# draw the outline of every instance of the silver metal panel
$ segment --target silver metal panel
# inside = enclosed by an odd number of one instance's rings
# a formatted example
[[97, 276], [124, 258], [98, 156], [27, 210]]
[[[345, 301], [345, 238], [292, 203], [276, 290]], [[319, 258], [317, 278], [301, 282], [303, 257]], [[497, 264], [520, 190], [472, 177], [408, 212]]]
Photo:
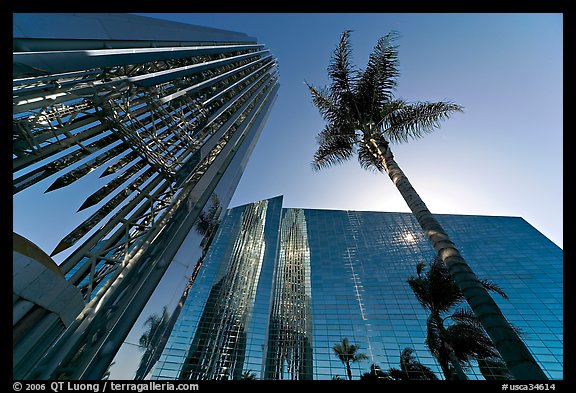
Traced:
[[14, 52], [13, 57], [13, 62], [36, 68], [49, 73], [59, 73], [103, 67], [110, 67], [119, 65], [143, 63], [150, 61], [160, 61], [194, 56], [215, 54], [249, 49], [259, 49], [262, 45], [220, 45], [218, 46], [200, 46], [180, 48], [137, 48], [86, 50], [68, 51]]
[[85, 39], [102, 40], [198, 41], [243, 42], [255, 42], [256, 38], [242, 33], [150, 18], [128, 14], [110, 13], [19, 13], [13, 15], [13, 38]]

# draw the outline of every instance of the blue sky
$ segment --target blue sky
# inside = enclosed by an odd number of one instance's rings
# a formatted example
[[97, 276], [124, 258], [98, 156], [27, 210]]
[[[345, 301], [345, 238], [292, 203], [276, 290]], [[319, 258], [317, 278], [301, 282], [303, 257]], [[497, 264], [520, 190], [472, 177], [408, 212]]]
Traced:
[[[407, 205], [386, 175], [363, 171], [355, 160], [315, 173], [310, 165], [316, 146], [315, 137], [325, 124], [314, 107], [304, 81], [319, 87], [328, 84], [326, 69], [342, 30], [352, 29], [353, 61], [363, 69], [378, 38], [393, 30], [399, 31], [399, 76], [396, 97], [411, 101], [452, 101], [464, 107], [464, 113], [456, 114], [437, 131], [411, 143], [392, 146], [396, 160], [432, 213], [520, 216], [562, 248], [563, 244], [563, 15], [550, 13], [458, 14], [365, 14], [361, 13], [303, 14], [197, 14], [137, 14], [164, 19], [242, 32], [258, 38], [279, 59], [280, 87], [277, 100], [231, 203], [231, 207], [284, 194], [284, 207], [408, 212]], [[14, 231], [28, 238], [50, 253], [59, 241], [90, 213], [76, 213], [58, 192], [42, 193], [54, 179], [48, 179], [14, 197]], [[139, 319], [118, 356], [111, 377], [115, 379], [132, 379], [141, 354], [135, 345], [143, 322]], [[177, 300], [187, 280], [181, 273], [180, 282], [167, 297]], [[143, 318], [160, 309], [163, 302], [158, 300], [144, 309]], [[34, 221], [57, 223], [48, 230]], [[80, 180], [72, 187], [83, 187]], [[40, 194], [44, 203], [37, 203]]]
[[[231, 203], [231, 207], [283, 194], [286, 207], [339, 209], [408, 212], [408, 207], [386, 175], [363, 171], [356, 160], [315, 173], [310, 165], [316, 146], [315, 137], [325, 123], [312, 103], [304, 81], [319, 87], [328, 83], [326, 69], [341, 32], [346, 29], [352, 29], [353, 62], [363, 68], [378, 38], [393, 30], [399, 31], [399, 77], [396, 97], [412, 101], [450, 100], [463, 106], [465, 111], [444, 122], [439, 130], [411, 143], [392, 146], [397, 161], [431, 211], [437, 213], [521, 216], [559, 246], [563, 246], [563, 15], [559, 13], [421, 14], [417, 13], [393, 14], [333, 13], [329, 14], [281, 13], [199, 14], [177, 13], [173, 14], [137, 14], [175, 21], [243, 32], [255, 37], [269, 48], [279, 61], [280, 88], [276, 102]], [[60, 240], [91, 214], [89, 209], [77, 213], [76, 209], [84, 199], [71, 201], [63, 195], [81, 195], [83, 187], [95, 188], [87, 177], [61, 191], [43, 192], [54, 179], [47, 179], [13, 197], [14, 231], [28, 238], [50, 253]], [[36, 222], [58, 223], [47, 231]], [[58, 263], [67, 256], [66, 250], [54, 258]]]
[[378, 38], [393, 30], [400, 32], [399, 47], [400, 76], [396, 96], [411, 101], [449, 100], [464, 106], [466, 112], [455, 115], [436, 132], [411, 143], [392, 146], [397, 161], [429, 208], [434, 213], [520, 216], [563, 248], [563, 15], [556, 13], [381, 14], [345, 13], [319, 14], [164, 14], [140, 14], [140, 15], [243, 32], [256, 37], [269, 48], [279, 61], [281, 86], [276, 104], [231, 203], [234, 206], [282, 194], [287, 207], [388, 211], [408, 211], [407, 206], [386, 175], [363, 171], [354, 159], [344, 165], [314, 172], [309, 164], [316, 147], [315, 136], [323, 127], [323, 120], [313, 106], [304, 81], [320, 87], [328, 83], [326, 68], [341, 32], [346, 29], [352, 29], [353, 61], [363, 69]]

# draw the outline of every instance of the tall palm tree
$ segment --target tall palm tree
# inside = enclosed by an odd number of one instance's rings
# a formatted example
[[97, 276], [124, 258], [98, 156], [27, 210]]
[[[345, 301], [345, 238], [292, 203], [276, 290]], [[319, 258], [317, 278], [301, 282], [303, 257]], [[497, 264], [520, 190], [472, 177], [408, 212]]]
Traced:
[[[422, 307], [428, 311], [426, 343], [433, 355], [438, 361], [446, 379], [466, 379], [463, 369], [474, 359], [484, 366], [492, 359], [496, 361], [500, 356], [493, 343], [487, 335], [475, 314], [465, 309], [452, 310], [464, 301], [464, 296], [448, 272], [447, 267], [437, 255], [430, 264], [428, 269], [424, 273], [425, 263], [420, 263], [416, 265], [417, 276], [410, 277], [407, 281]], [[499, 286], [488, 280], [480, 279], [481, 283], [485, 289], [497, 293], [507, 299], [507, 296]]]
[[334, 345], [333, 350], [334, 352], [346, 367], [347, 376], [349, 380], [352, 380], [352, 376], [350, 362], [355, 362], [363, 360], [368, 358], [364, 353], [358, 353], [359, 346], [354, 345], [349, 343], [348, 338], [343, 338], [340, 343]]
[[399, 143], [422, 137], [440, 126], [440, 121], [447, 119], [454, 113], [462, 111], [462, 107], [450, 102], [418, 102], [410, 103], [394, 97], [398, 75], [398, 46], [393, 45], [398, 33], [392, 32], [380, 38], [371, 55], [365, 70], [356, 69], [351, 62], [351, 46], [349, 42], [350, 31], [344, 31], [341, 35], [338, 47], [334, 51], [328, 70], [331, 83], [329, 87], [318, 89], [308, 84], [313, 102], [328, 124], [317, 136], [318, 147], [313, 160], [313, 167], [317, 170], [344, 162], [356, 154], [362, 168], [385, 172], [396, 186], [423, 230], [442, 259], [472, 309], [494, 342], [510, 370], [517, 379], [547, 379], [545, 375], [489, 294], [475, 275], [445, 231], [428, 209], [396, 162], [390, 148], [390, 143]]

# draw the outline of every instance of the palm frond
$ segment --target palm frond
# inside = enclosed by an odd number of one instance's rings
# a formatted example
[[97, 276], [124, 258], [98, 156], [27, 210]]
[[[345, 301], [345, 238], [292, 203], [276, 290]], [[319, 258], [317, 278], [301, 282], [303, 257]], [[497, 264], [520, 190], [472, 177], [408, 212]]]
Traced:
[[451, 277], [444, 263], [436, 256], [429, 266], [425, 273], [420, 269], [420, 277], [409, 277], [408, 282], [417, 299], [423, 307], [432, 312], [445, 312], [463, 300], [464, 296]]
[[407, 347], [402, 352], [400, 358], [400, 365], [402, 372], [408, 377], [405, 379], [437, 380], [436, 376], [432, 370], [418, 361], [413, 353], [415, 349]]
[[312, 96], [312, 101], [314, 105], [319, 111], [324, 120], [328, 121], [330, 123], [336, 122], [342, 114], [342, 108], [339, 108], [335, 102], [330, 98], [329, 94], [325, 88], [321, 89], [316, 88], [306, 83], [306, 87], [307, 86]]
[[366, 354], [362, 353], [359, 353], [354, 355], [352, 361], [354, 362], [362, 360], [368, 359], [368, 356]]
[[318, 170], [338, 164], [339, 164], [351, 158], [354, 153], [354, 133], [349, 127], [343, 126], [338, 129], [332, 124], [328, 124], [322, 132], [318, 135], [317, 140], [319, 145], [317, 150], [314, 155], [312, 165], [313, 169]]
[[217, 219], [217, 215], [220, 213], [221, 209], [221, 203], [217, 195], [217, 194], [214, 193], [211, 198], [211, 205], [209, 209], [208, 210], [208, 215], [210, 218], [212, 223], [214, 223]]
[[338, 122], [333, 122], [325, 126], [325, 128], [316, 136], [316, 140], [318, 145], [329, 144], [336, 140], [348, 143], [351, 147], [352, 146], [358, 143], [358, 137], [355, 132], [354, 128], [352, 124], [346, 121], [348, 119], [338, 119]]
[[392, 44], [399, 36], [398, 32], [392, 31], [380, 39], [371, 54], [366, 68], [361, 74], [357, 84], [356, 95], [356, 99], [359, 104], [361, 111], [367, 119], [372, 120], [379, 118], [379, 112], [385, 103], [391, 101], [394, 96], [394, 91], [397, 85], [397, 77], [399, 76], [398, 65], [398, 46]]
[[409, 277], [407, 282], [412, 290], [417, 299], [424, 309], [430, 310], [432, 306], [430, 302], [430, 298], [428, 293], [429, 293], [426, 280], [421, 277]]
[[350, 60], [352, 52], [351, 46], [349, 40], [351, 30], [346, 30], [341, 34], [338, 46], [334, 51], [328, 69], [328, 73], [331, 80], [330, 91], [330, 96], [334, 102], [347, 101], [352, 99], [353, 95], [353, 89], [352, 87], [355, 82], [357, 72]]
[[210, 227], [210, 221], [207, 214], [203, 211], [201, 211], [196, 222], [195, 226], [197, 233], [201, 235], [201, 236], [205, 236], [209, 233]]
[[343, 363], [360, 361], [368, 358], [367, 355], [358, 352], [359, 346], [353, 345], [355, 344], [350, 344], [348, 338], [342, 338], [341, 342], [333, 345], [333, 351], [339, 358]]
[[401, 367], [405, 367], [406, 365], [414, 362], [415, 360], [415, 356], [413, 355], [414, 349], [409, 347], [406, 347], [402, 352], [400, 356], [400, 363]]
[[[482, 324], [479, 319], [474, 312], [468, 309], [461, 309], [446, 317], [445, 319], [449, 318], [453, 320], [471, 325], [473, 325], [477, 328], [482, 331], [487, 335]], [[523, 336], [524, 332], [519, 328], [512, 324], [509, 325], [515, 332], [519, 336]]]
[[423, 261], [419, 262], [418, 262], [416, 266], [416, 269], [418, 277], [420, 277], [425, 267], [425, 262], [421, 262]]
[[401, 99], [396, 99], [386, 102], [381, 108], [380, 116], [380, 121], [383, 123], [396, 112], [403, 110], [406, 106], [410, 105], [407, 102]]
[[343, 363], [350, 361], [351, 355], [351, 351], [348, 339], [347, 338], [343, 338], [340, 343], [339, 343], [333, 345], [333, 350], [334, 352], [339, 358]]
[[469, 323], [463, 320], [449, 326], [444, 333], [444, 341], [449, 342], [454, 349], [454, 353], [459, 360], [468, 362], [479, 357], [489, 357], [500, 356], [491, 340], [480, 325], [476, 323]]
[[398, 100], [395, 107], [390, 107], [383, 110], [381, 127], [382, 131], [391, 142], [399, 143], [408, 141], [411, 139], [418, 139], [440, 127], [440, 122], [449, 118], [455, 112], [462, 112], [463, 108], [456, 104], [449, 102], [418, 102], [410, 104]]
[[485, 279], [481, 279], [479, 280], [483, 287], [487, 290], [497, 293], [505, 299], [509, 299], [507, 295], [502, 288], [493, 282]]
[[479, 320], [477, 316], [471, 310], [462, 308], [454, 312], [444, 319], [449, 318], [458, 322], [468, 323], [476, 325], [482, 329], [482, 325]]
[[148, 347], [149, 341], [149, 335], [145, 333], [140, 337], [139, 342], [141, 351], [142, 350], [147, 347]]
[[446, 312], [459, 303], [464, 300], [464, 295], [454, 281], [443, 261], [437, 256], [432, 262], [426, 276], [429, 281], [431, 301], [434, 305], [435, 310], [439, 312]]
[[[477, 326], [481, 330], [486, 334], [484, 328], [479, 319], [473, 311], [466, 309], [462, 309], [445, 318], [448, 318], [473, 325]], [[520, 328], [510, 323], [510, 326], [519, 337], [525, 336], [525, 332]]]

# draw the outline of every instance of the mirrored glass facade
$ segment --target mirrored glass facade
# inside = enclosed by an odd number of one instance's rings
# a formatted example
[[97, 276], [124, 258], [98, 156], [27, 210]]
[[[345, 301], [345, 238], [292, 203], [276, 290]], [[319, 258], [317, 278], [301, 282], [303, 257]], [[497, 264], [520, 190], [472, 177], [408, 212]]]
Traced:
[[312, 328], [310, 270], [310, 250], [307, 235], [306, 218], [302, 209], [289, 209], [283, 211], [283, 219], [280, 230], [280, 244], [274, 276], [273, 305], [269, 321], [265, 370], [265, 379], [288, 379], [293, 380], [312, 379], [313, 370], [312, 365]]
[[[408, 277], [415, 276], [418, 262], [428, 263], [434, 258], [434, 252], [410, 213], [370, 212], [281, 208], [282, 197], [268, 199], [268, 214], [272, 208], [276, 212], [265, 216], [264, 256], [262, 263], [251, 318], [244, 323], [246, 342], [242, 373], [254, 373], [257, 379], [321, 379], [346, 378], [346, 367], [332, 348], [346, 338], [367, 358], [350, 364], [352, 379], [358, 379], [375, 364], [385, 371], [391, 368], [400, 368], [400, 358], [404, 348], [413, 348], [413, 358], [431, 369], [440, 380], [444, 378], [440, 368], [425, 344], [427, 313], [417, 301], [407, 282]], [[562, 267], [563, 251], [520, 217], [456, 215], [440, 214], [436, 217], [458, 246], [464, 257], [478, 276], [498, 284], [510, 299], [492, 295], [510, 322], [521, 330], [524, 341], [549, 378], [563, 379], [563, 320]], [[206, 301], [220, 280], [219, 271], [233, 263], [223, 250], [236, 242], [243, 213], [252, 205], [241, 206], [228, 211], [193, 290], [153, 374], [153, 378], [164, 379], [188, 377], [183, 372], [196, 336], [210, 333], [199, 328], [211, 307]], [[464, 370], [469, 379], [485, 379], [474, 362]], [[220, 361], [225, 359], [214, 345], [209, 351]], [[214, 373], [196, 374], [197, 379], [214, 379]], [[213, 327], [222, 322], [221, 318], [210, 323]]]

